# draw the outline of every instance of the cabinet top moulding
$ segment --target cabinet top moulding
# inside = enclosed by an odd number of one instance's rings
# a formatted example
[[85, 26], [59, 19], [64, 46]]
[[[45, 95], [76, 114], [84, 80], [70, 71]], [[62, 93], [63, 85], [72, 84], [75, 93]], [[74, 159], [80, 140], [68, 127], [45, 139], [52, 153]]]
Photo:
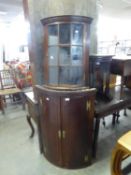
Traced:
[[42, 19], [41, 20], [42, 24], [45, 25], [51, 23], [53, 23], [57, 21], [58, 22], [59, 21], [60, 22], [64, 22], [62, 21], [67, 22], [73, 22], [71, 21], [79, 22], [83, 22], [91, 24], [91, 23], [93, 19], [89, 17], [84, 16], [70, 15], [62, 15], [64, 16], [59, 16], [49, 17]]

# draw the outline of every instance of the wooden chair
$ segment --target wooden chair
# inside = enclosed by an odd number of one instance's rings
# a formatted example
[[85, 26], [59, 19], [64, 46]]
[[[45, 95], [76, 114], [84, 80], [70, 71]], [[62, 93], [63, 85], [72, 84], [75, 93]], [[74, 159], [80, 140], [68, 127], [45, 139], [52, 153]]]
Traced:
[[0, 105], [1, 103], [0, 107], [0, 111], [1, 109], [4, 114], [4, 108], [6, 105], [6, 97], [8, 96], [12, 99], [14, 99], [11, 101], [15, 102], [19, 102], [17, 101], [15, 101], [16, 94], [19, 94], [20, 99], [22, 102], [23, 105], [23, 91], [22, 93], [21, 89], [17, 88], [15, 84], [14, 78], [12, 70], [1, 70], [0, 73]]
[[0, 70], [0, 89], [3, 89], [1, 90], [6, 89], [15, 88], [16, 86], [15, 81], [14, 83], [14, 78], [13, 71], [11, 70]]
[[117, 142], [117, 143], [112, 153], [111, 164], [111, 175], [122, 175], [121, 164], [123, 160], [127, 158], [127, 157], [131, 155], [131, 131], [128, 132], [121, 137], [120, 138]]

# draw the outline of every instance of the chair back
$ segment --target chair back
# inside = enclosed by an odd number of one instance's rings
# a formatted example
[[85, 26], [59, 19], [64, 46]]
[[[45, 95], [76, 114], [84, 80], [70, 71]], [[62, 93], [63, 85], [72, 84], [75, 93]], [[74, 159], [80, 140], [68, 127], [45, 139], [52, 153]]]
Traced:
[[12, 70], [0, 70], [0, 89], [6, 89], [15, 88], [16, 87], [13, 74]]

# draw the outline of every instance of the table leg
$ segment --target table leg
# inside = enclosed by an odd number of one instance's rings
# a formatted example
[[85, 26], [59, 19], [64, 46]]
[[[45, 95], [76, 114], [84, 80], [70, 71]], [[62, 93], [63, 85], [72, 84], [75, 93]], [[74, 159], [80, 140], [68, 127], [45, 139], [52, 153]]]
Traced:
[[94, 132], [93, 144], [92, 151], [92, 155], [95, 159], [97, 150], [97, 145], [99, 130], [100, 122], [100, 118], [96, 118]]
[[127, 116], [127, 112], [125, 107], [124, 112], [124, 116], [128, 117]]
[[116, 123], [116, 119], [117, 115], [115, 111], [113, 114], [112, 121], [112, 126], [114, 127]]
[[2, 112], [2, 114], [5, 114], [4, 105], [4, 100], [2, 96], [0, 96], [0, 109]]
[[120, 115], [118, 110], [116, 113], [117, 120], [116, 118], [117, 123], [119, 123], [119, 119]]
[[32, 132], [31, 133], [30, 137], [31, 139], [34, 135], [35, 130], [34, 129], [33, 125], [31, 121], [31, 117], [28, 115], [26, 116], [27, 120], [27, 121], [30, 127]]

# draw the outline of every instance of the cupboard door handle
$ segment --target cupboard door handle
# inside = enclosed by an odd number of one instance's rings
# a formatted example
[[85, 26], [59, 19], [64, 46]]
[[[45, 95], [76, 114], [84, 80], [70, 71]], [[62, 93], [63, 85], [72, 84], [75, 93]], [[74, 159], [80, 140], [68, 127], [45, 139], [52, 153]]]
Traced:
[[62, 137], [62, 133], [60, 129], [58, 132], [58, 138], [61, 139]]
[[62, 138], [65, 139], [66, 135], [66, 131], [63, 131], [62, 134]]
[[87, 101], [86, 106], [87, 111], [90, 111], [91, 106], [91, 102], [89, 101]]

